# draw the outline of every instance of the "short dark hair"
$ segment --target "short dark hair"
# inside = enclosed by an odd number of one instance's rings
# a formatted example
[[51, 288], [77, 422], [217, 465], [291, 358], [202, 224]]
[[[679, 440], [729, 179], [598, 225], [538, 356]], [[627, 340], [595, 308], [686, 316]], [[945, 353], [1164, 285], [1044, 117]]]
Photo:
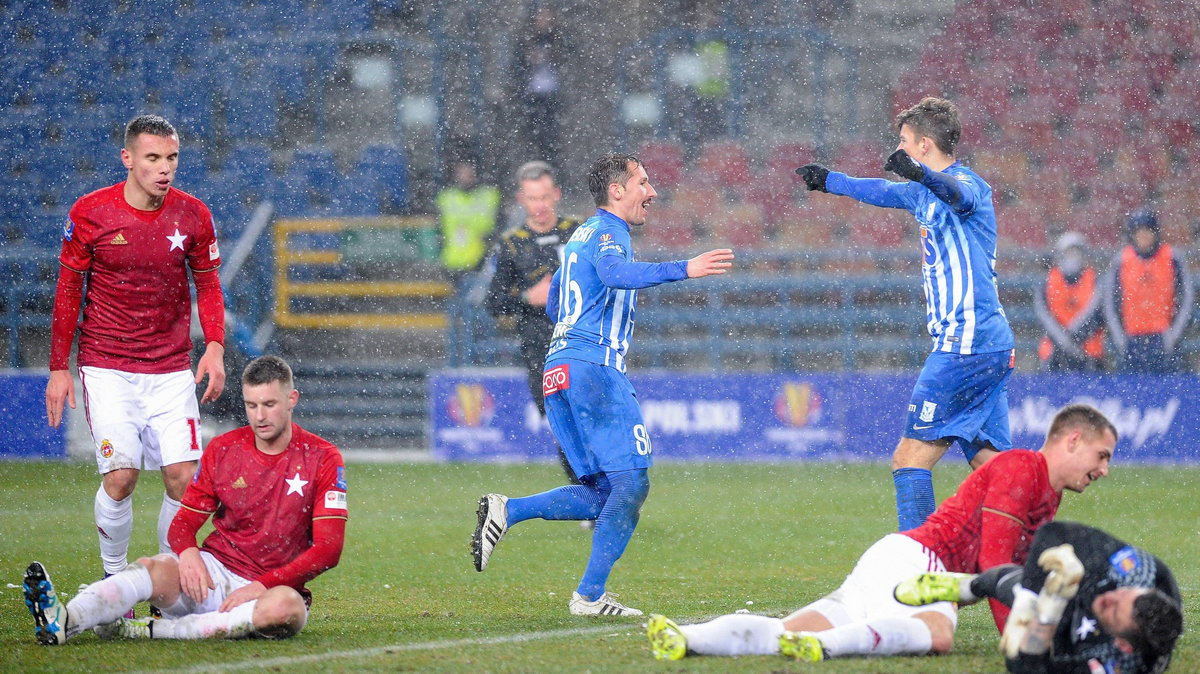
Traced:
[[607, 187], [611, 184], [624, 184], [631, 176], [630, 162], [641, 167], [642, 163], [635, 155], [629, 153], [611, 152], [605, 154], [594, 162], [589, 169], [588, 176], [588, 186], [597, 207], [605, 206], [608, 202], [608, 194]]
[[1183, 630], [1181, 609], [1178, 603], [1165, 593], [1155, 588], [1137, 597], [1133, 605], [1133, 616], [1136, 627], [1132, 634], [1124, 635], [1138, 652], [1152, 656], [1158, 656], [1170, 654]]
[[1111, 433], [1114, 439], [1119, 439], [1119, 435], [1114, 425], [1100, 411], [1089, 405], [1077, 403], [1064, 406], [1055, 416], [1047, 433], [1047, 439], [1052, 438], [1062, 434], [1071, 428], [1083, 427], [1093, 433], [1101, 434], [1106, 431]]
[[920, 136], [925, 136], [933, 139], [939, 150], [945, 154], [953, 156], [961, 135], [961, 126], [958, 107], [949, 100], [933, 97], [925, 97], [917, 104], [900, 113], [895, 120], [895, 128], [898, 133], [905, 124]]
[[124, 138], [125, 147], [130, 147], [134, 139], [141, 134], [149, 134], [164, 137], [178, 137], [178, 133], [171, 123], [164, 117], [152, 114], [143, 114], [134, 118], [127, 123]]
[[548, 175], [553, 183], [557, 184], [555, 171], [550, 163], [540, 160], [534, 160], [523, 164], [516, 170], [516, 181], [518, 189], [524, 180], [536, 180]]
[[289, 389], [294, 388], [294, 380], [291, 368], [282, 358], [272, 355], [265, 355], [251, 361], [244, 369], [242, 375], [243, 385], [261, 385], [273, 382], [279, 382]]

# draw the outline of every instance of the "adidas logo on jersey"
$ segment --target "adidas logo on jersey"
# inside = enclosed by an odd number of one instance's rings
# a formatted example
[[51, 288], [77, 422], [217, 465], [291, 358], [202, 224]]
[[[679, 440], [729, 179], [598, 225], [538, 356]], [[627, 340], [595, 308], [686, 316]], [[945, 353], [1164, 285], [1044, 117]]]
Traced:
[[123, 237], [123, 233], [119, 232], [110, 242], [111, 245], [127, 245], [129, 242]]
[[243, 477], [239, 476], [232, 486], [234, 488], [245, 488], [248, 486], [246, 482]]

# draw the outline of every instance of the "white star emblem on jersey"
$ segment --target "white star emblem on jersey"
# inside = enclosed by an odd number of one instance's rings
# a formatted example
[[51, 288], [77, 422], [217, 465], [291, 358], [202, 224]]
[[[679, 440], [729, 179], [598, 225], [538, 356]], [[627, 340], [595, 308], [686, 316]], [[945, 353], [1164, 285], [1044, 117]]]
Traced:
[[180, 233], [176, 227], [174, 235], [169, 235], [165, 237], [172, 243], [169, 251], [177, 249], [183, 250], [183, 243], [187, 236]]
[[1086, 638], [1090, 634], [1095, 631], [1097, 621], [1084, 616], [1075, 631], [1077, 638], [1081, 640]]
[[303, 487], [308, 484], [308, 481], [301, 479], [298, 470], [292, 479], [285, 479], [285, 481], [288, 485], [288, 490], [284, 496], [295, 493], [303, 496]]

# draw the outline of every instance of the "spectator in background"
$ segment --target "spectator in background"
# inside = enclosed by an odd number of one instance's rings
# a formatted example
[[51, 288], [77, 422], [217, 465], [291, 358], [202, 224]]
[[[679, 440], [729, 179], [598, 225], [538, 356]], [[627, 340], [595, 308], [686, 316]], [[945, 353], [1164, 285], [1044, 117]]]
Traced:
[[453, 184], [440, 191], [436, 198], [441, 236], [440, 259], [453, 286], [454, 296], [450, 302], [448, 355], [451, 365], [460, 365], [470, 361], [470, 320], [467, 298], [488, 247], [488, 240], [495, 229], [501, 194], [495, 186], [478, 184], [475, 162], [468, 160], [458, 160], [453, 167]]
[[1162, 242], [1159, 221], [1151, 210], [1143, 208], [1134, 212], [1128, 220], [1127, 231], [1129, 242], [1113, 259], [1103, 283], [1105, 321], [1118, 356], [1118, 370], [1123, 372], [1160, 373], [1179, 371], [1183, 365], [1175, 350], [1191, 318], [1194, 292], [1186, 262], [1170, 245]]
[[[504, 233], [497, 244], [490, 267], [493, 271], [486, 296], [486, 308], [495, 318], [511, 317], [520, 343], [521, 359], [526, 368], [530, 393], [540, 415], [544, 418], [543, 373], [546, 354], [554, 326], [545, 311], [551, 277], [561, 264], [561, 252], [581, 221], [571, 217], [559, 217], [556, 210], [562, 194], [556, 182], [553, 168], [543, 160], [524, 163], [517, 171], [517, 188], [515, 198], [527, 215], [522, 224]], [[573, 483], [579, 483], [560, 447], [560, 461], [569, 480]]]
[[1099, 275], [1089, 258], [1086, 238], [1080, 233], [1069, 231], [1061, 236], [1055, 245], [1054, 260], [1042, 290], [1035, 295], [1035, 312], [1046, 332], [1039, 346], [1038, 355], [1043, 367], [1051, 371], [1099, 371], [1103, 369], [1104, 343], [1103, 319], [1100, 310]]
[[558, 156], [560, 151], [561, 77], [560, 72], [566, 50], [552, 6], [544, 5], [533, 8], [530, 29], [521, 37], [518, 47], [516, 81], [523, 87], [520, 96], [526, 131], [538, 158], [548, 160]]

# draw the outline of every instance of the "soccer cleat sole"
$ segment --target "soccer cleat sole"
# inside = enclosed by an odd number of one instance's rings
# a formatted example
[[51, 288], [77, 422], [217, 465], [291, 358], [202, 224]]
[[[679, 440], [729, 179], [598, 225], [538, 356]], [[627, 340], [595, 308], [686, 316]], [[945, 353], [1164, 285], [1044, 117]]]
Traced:
[[893, 588], [893, 596], [899, 603], [911, 606], [922, 606], [932, 604], [940, 601], [959, 602], [961, 598], [960, 587], [960, 581], [970, 575], [957, 573], [942, 572], [938, 573], [924, 573], [899, 583]]
[[[481, 572], [485, 570], [496, 545], [505, 533], [496, 522], [489, 518], [489, 499], [487, 494], [480, 498], [477, 514], [477, 526], [471, 541], [471, 552], [476, 571]], [[485, 556], [485, 545], [488, 550]]]
[[23, 591], [25, 603], [35, 621], [35, 635], [39, 643], [43, 645], [59, 645], [60, 641], [56, 632], [66, 627], [59, 625], [51, 625], [46, 615], [46, 609], [50, 607], [50, 602], [57, 602], [57, 597], [47, 597], [52, 590], [52, 585], [44, 568], [40, 563], [35, 561], [28, 566], [23, 581]]

